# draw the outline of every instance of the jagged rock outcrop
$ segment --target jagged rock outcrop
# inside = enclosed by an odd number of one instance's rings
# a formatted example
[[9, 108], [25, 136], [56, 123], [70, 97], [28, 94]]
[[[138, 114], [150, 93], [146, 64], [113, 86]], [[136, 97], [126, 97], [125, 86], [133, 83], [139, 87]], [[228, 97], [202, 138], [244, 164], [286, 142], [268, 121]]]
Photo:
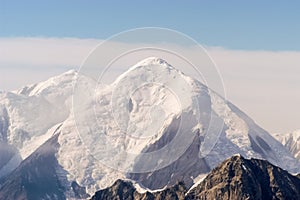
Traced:
[[117, 180], [111, 187], [98, 191], [92, 198], [91, 200], [145, 200], [183, 200], [186, 192], [187, 190], [184, 184], [185, 183], [180, 182], [176, 184], [172, 187], [170, 187], [164, 190], [151, 193], [152, 192], [139, 193], [132, 183], [132, 182], [129, 181]]
[[217, 167], [195, 188], [188, 193], [185, 199], [296, 199], [300, 199], [300, 181], [299, 177], [294, 176], [285, 171], [280, 168], [275, 166], [264, 160], [252, 159], [248, 160], [238, 155], [236, 155], [225, 161]]
[[212, 170], [202, 182], [197, 186], [189, 191], [188, 191], [183, 183], [179, 183], [162, 191], [152, 193], [148, 192], [144, 193], [139, 193], [131, 182], [119, 180], [114, 183], [111, 187], [98, 191], [92, 198], [92, 200], [140, 200], [144, 199], [151, 200], [173, 199], [182, 200], [188, 200], [201, 199], [205, 200], [216, 199], [229, 199], [233, 200], [248, 199], [257, 199], [261, 200], [270, 199], [286, 199], [293, 200], [300, 199], [300, 180], [299, 176], [293, 176], [286, 171], [280, 168], [275, 166], [264, 160], [254, 159], [248, 160], [239, 155], [235, 155], [221, 163], [219, 166]]

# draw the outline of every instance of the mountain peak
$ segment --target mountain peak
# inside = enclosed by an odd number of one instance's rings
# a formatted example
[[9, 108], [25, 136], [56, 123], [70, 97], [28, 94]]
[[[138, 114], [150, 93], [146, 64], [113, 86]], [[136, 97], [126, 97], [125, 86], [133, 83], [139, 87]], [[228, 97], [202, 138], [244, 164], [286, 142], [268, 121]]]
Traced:
[[[28, 96], [32, 96], [37, 95], [48, 90], [51, 90], [51, 87], [54, 91], [53, 92], [57, 91], [58, 88], [61, 88], [61, 90], [66, 90], [66, 88], [71, 88], [75, 77], [79, 74], [78, 73], [76, 70], [72, 69], [56, 76], [52, 77], [45, 81], [38, 83], [25, 86], [18, 90], [14, 91], [14, 93], [20, 94]], [[65, 93], [66, 91], [62, 92]]]
[[[152, 71], [154, 70], [158, 71], [163, 70], [168, 70], [166, 71], [173, 70], [179, 72], [179, 70], [178, 70], [170, 64], [165, 60], [161, 58], [157, 57], [148, 57], [138, 62], [130, 68], [127, 72], [130, 72], [136, 70], [142, 70], [147, 69]], [[154, 69], [155, 68], [157, 69]]]
[[116, 79], [114, 83], [117, 84], [121, 82], [119, 81], [126, 81], [126, 83], [123, 82], [122, 84], [125, 85], [127, 84], [126, 88], [133, 85], [142, 84], [146, 82], [160, 82], [158, 83], [174, 82], [178, 83], [179, 79], [183, 79], [181, 80], [187, 82], [191, 81], [191, 78], [187, 76], [182, 72], [171, 65], [168, 62], [161, 58], [155, 57], [148, 57], [134, 65], [122, 74]]
[[[299, 187], [300, 179], [279, 168], [264, 160], [256, 159], [246, 159], [241, 156], [236, 155], [224, 161], [207, 175], [205, 179], [186, 196], [187, 199], [223, 199], [226, 197], [230, 197], [230, 199], [274, 199], [279, 196], [283, 199], [298, 199], [300, 195], [298, 187]], [[220, 188], [223, 188], [222, 192], [220, 192]]]
[[139, 62], [135, 65], [136, 67], [141, 66], [156, 65], [160, 65], [171, 66], [168, 62], [161, 58], [155, 57], [149, 57]]

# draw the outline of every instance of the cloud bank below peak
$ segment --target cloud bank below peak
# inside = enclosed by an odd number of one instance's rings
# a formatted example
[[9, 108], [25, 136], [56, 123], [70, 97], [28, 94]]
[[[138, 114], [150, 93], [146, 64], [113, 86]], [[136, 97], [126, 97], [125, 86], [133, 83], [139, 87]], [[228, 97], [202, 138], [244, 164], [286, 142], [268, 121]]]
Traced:
[[[299, 103], [300, 99], [300, 80], [298, 76], [300, 73], [300, 51], [294, 51], [232, 50], [221, 47], [205, 47], [211, 57], [217, 65], [224, 81], [228, 99], [233, 102], [245, 111], [261, 125], [271, 132], [287, 132], [295, 129], [299, 129], [300, 107]], [[23, 37], [16, 38], [0, 38], [0, 90], [13, 90], [19, 88], [24, 85], [41, 81], [70, 69], [78, 69], [81, 64], [93, 49], [104, 40], [94, 39], [64, 38]], [[114, 42], [110, 42], [105, 53], [110, 54], [114, 48], [120, 48], [133, 44], [129, 44]], [[124, 59], [124, 65], [128, 66], [136, 63], [136, 60]], [[190, 47], [185, 50], [193, 57], [197, 56]], [[180, 63], [171, 63], [173, 66], [180, 65]], [[187, 48], [185, 47], [176, 47], [179, 48]]]

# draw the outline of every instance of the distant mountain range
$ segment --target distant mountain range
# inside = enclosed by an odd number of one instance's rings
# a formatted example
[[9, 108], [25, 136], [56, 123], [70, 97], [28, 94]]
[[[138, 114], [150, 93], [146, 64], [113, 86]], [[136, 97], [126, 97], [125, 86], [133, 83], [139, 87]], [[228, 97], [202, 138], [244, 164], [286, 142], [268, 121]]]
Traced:
[[283, 134], [273, 134], [275, 138], [283, 144], [294, 156], [299, 162], [300, 160], [300, 130], [297, 130], [292, 132]]
[[[98, 85], [97, 81], [87, 76], [72, 70], [43, 82], [27, 86], [15, 91], [0, 93], [0, 199], [87, 199], [97, 191], [111, 186], [116, 180], [131, 180], [139, 187], [151, 192], [173, 186], [182, 191], [200, 186], [214, 195], [212, 183], [202, 187], [201, 178], [208, 174], [223, 161], [237, 154], [241, 155], [237, 162], [249, 162], [241, 157], [263, 159], [284, 170], [279, 170], [283, 177], [290, 177], [284, 169], [294, 174], [300, 173], [300, 164], [286, 148], [235, 106], [200, 82], [182, 73], [161, 58], [148, 58], [136, 64], [120, 76], [111, 85]], [[184, 185], [176, 184], [184, 181]], [[124, 183], [120, 181], [116, 185]]]

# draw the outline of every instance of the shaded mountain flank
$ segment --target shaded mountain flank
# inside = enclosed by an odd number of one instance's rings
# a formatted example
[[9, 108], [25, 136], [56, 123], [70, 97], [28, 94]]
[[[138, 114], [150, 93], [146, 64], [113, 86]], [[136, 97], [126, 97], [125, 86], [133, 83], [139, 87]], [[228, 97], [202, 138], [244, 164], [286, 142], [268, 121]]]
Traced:
[[[62, 200], [66, 199], [65, 194], [67, 190], [63, 183], [64, 179], [66, 179], [65, 174], [60, 170], [63, 170], [59, 165], [55, 156], [59, 145], [57, 141], [59, 134], [56, 134], [47, 141], [42, 145], [32, 154], [19, 165], [11, 174], [6, 177], [0, 187], [0, 200], [38, 200], [42, 199], [57, 200]], [[85, 192], [85, 188], [79, 186], [76, 182], [72, 182], [71, 188], [75, 199], [87, 198], [90, 196]]]

